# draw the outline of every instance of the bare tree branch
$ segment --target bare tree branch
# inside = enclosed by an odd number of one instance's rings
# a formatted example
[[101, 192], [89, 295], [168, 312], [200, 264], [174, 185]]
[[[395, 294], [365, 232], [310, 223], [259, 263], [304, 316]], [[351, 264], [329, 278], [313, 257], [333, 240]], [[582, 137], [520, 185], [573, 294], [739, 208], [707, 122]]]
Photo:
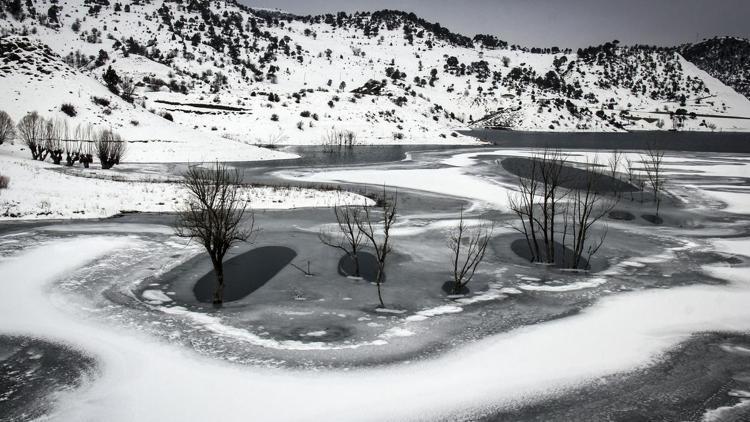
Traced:
[[210, 168], [205, 168], [195, 165], [190, 166], [183, 177], [182, 186], [188, 191], [188, 197], [178, 215], [175, 231], [178, 236], [195, 239], [202, 244], [210, 256], [217, 278], [213, 301], [214, 305], [221, 306], [223, 299], [224, 282], [223, 259], [230, 247], [237, 242], [250, 240], [259, 231], [255, 225], [254, 214], [247, 211], [247, 202], [241, 197], [242, 189], [242, 175], [238, 169], [229, 169], [225, 164], [217, 162]]
[[494, 227], [490, 225], [483, 224], [476, 227], [467, 227], [463, 215], [463, 207], [460, 212], [460, 217], [458, 226], [453, 229], [449, 236], [448, 245], [452, 252], [453, 260], [452, 265], [453, 281], [452, 294], [459, 294], [472, 279], [478, 266], [483, 259]]
[[389, 198], [384, 185], [383, 192], [383, 197], [380, 203], [380, 209], [383, 215], [382, 228], [382, 234], [377, 232], [373, 223], [373, 216], [370, 207], [365, 204], [361, 206], [362, 213], [360, 213], [355, 221], [358, 229], [369, 242], [374, 249], [378, 267], [377, 269], [376, 282], [380, 306], [385, 307], [382, 295], [381, 286], [385, 270], [386, 260], [392, 249], [390, 241], [390, 231], [392, 226], [396, 219], [397, 201], [397, 193]]

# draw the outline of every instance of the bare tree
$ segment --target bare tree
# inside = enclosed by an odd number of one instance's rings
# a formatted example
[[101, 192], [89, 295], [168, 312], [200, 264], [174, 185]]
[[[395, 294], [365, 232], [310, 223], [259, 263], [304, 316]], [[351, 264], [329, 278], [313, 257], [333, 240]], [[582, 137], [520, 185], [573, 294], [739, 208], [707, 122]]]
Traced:
[[[625, 156], [626, 167], [628, 182], [631, 186], [639, 187], [639, 177], [640, 179], [639, 170], [635, 166], [633, 161], [627, 156]], [[631, 188], [630, 193], [630, 198], [632, 202], [634, 199], [633, 192]]]
[[555, 252], [556, 218], [560, 210], [558, 206], [568, 193], [567, 190], [560, 189], [563, 182], [562, 176], [567, 160], [559, 151], [550, 151], [545, 149], [542, 154], [531, 158], [537, 162], [538, 173], [531, 176], [540, 178], [540, 185], [542, 198], [541, 207], [541, 216], [535, 216], [534, 221], [541, 232], [545, 247], [545, 262], [550, 263], [555, 263]]
[[188, 193], [188, 197], [179, 211], [175, 231], [178, 236], [195, 239], [203, 245], [210, 257], [216, 276], [213, 304], [220, 307], [223, 303], [223, 294], [225, 285], [223, 263], [224, 255], [235, 242], [248, 241], [258, 230], [255, 225], [254, 214], [247, 211], [247, 203], [242, 197], [242, 176], [238, 169], [230, 170], [225, 164], [217, 162], [210, 168], [204, 168], [196, 165], [190, 166], [183, 176], [182, 185]]
[[[520, 229], [515, 226], [513, 228], [524, 234], [531, 256], [531, 261], [533, 262], [541, 260], [538, 241], [536, 237], [535, 218], [536, 220], [535, 211], [536, 206], [535, 202], [538, 192], [538, 183], [535, 177], [526, 178], [519, 175], [518, 182], [518, 193], [509, 193], [508, 197], [509, 201], [509, 207], [518, 217], [521, 223]], [[531, 175], [536, 173], [537, 160], [530, 160], [531, 170]]]
[[15, 131], [14, 124], [12, 119], [8, 113], [4, 111], [0, 111], [0, 146], [6, 141], [12, 139], [15, 135]]
[[452, 266], [453, 281], [452, 294], [460, 294], [473, 277], [478, 266], [483, 259], [493, 230], [493, 226], [484, 224], [473, 227], [468, 227], [463, 219], [463, 207], [460, 212], [460, 217], [458, 226], [451, 231], [448, 242], [448, 245], [452, 252], [453, 261]]
[[662, 170], [664, 151], [654, 149], [650, 147], [647, 150], [646, 155], [642, 155], [642, 158], [648, 182], [652, 189], [656, 206], [656, 215], [658, 218], [661, 199], [660, 193], [663, 189], [664, 177]]
[[103, 169], [110, 169], [115, 165], [120, 163], [120, 161], [124, 156], [126, 149], [126, 142], [116, 132], [106, 129], [98, 133], [94, 147]]
[[390, 241], [390, 230], [396, 219], [397, 201], [397, 193], [389, 199], [384, 186], [383, 193], [383, 197], [379, 202], [380, 208], [383, 215], [382, 228], [382, 234], [377, 232], [373, 223], [373, 216], [369, 206], [365, 205], [361, 206], [362, 212], [356, 221], [358, 229], [370, 243], [374, 250], [377, 262], [377, 267], [376, 282], [379, 300], [381, 307], [385, 307], [382, 295], [381, 286], [385, 271], [386, 260], [392, 249]]
[[320, 231], [319, 236], [320, 240], [326, 245], [340, 249], [345, 252], [352, 261], [354, 265], [354, 277], [360, 277], [360, 269], [358, 252], [365, 239], [363, 233], [359, 228], [357, 222], [362, 220], [362, 207], [354, 205], [346, 205], [340, 206], [338, 205], [334, 207], [334, 212], [337, 222], [337, 230]]
[[623, 161], [623, 153], [615, 148], [610, 156], [608, 160], [609, 176], [614, 179], [617, 179], [618, 170], [621, 162]]
[[603, 244], [607, 231], [605, 226], [602, 236], [596, 241], [592, 242], [590, 238], [592, 226], [609, 213], [615, 206], [617, 202], [616, 195], [614, 200], [605, 196], [596, 190], [597, 179], [603, 176], [596, 161], [586, 163], [586, 170], [585, 183], [581, 188], [572, 190], [571, 198], [566, 207], [565, 226], [565, 237], [570, 230], [572, 257], [565, 265], [571, 268], [580, 268], [585, 254], [587, 263]]
[[[565, 164], [567, 160], [559, 151], [552, 151], [545, 149], [542, 153], [534, 155], [528, 159], [529, 172], [518, 177], [518, 193], [509, 195], [509, 202], [511, 210], [518, 216], [521, 222], [521, 228], [517, 230], [524, 234], [531, 254], [531, 261], [555, 262], [555, 238], [558, 231], [556, 227], [556, 217], [560, 214], [561, 210], [559, 206], [568, 194], [568, 190], [562, 189]], [[541, 241], [544, 250], [539, 250]]]
[[32, 159], [42, 161], [46, 159], [47, 153], [43, 140], [44, 132], [44, 120], [36, 111], [27, 113], [18, 123], [17, 126], [18, 133], [22, 141], [29, 149], [32, 155]]

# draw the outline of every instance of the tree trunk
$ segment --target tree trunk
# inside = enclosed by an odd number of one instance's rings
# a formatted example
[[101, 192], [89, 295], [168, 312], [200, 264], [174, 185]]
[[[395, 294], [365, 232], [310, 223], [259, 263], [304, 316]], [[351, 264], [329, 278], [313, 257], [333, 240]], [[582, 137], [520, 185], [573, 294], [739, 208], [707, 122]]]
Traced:
[[379, 263], [378, 270], [376, 280], [376, 281], [378, 296], [381, 308], [385, 308], [385, 305], [382, 297], [381, 288], [381, 282], [383, 271], [382, 265], [380, 264]]
[[355, 272], [354, 276], [356, 277], [360, 277], [360, 268], [358, 256], [357, 251], [355, 250], [352, 255], [352, 257], [354, 265]]
[[223, 266], [223, 262], [219, 261], [219, 262], [214, 264], [214, 269], [216, 276], [216, 280], [217, 282], [215, 288], [213, 300], [213, 305], [218, 307], [222, 306], [223, 302], [224, 281]]

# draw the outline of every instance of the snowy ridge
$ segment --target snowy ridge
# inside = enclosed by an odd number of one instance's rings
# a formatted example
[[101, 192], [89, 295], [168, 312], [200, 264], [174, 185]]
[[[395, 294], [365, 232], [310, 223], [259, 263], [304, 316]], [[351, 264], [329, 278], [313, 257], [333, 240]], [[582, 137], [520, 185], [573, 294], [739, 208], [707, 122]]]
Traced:
[[[356, 143], [465, 143], [473, 141], [455, 132], [473, 125], [500, 126], [523, 130], [580, 131], [665, 130], [674, 127], [670, 116], [680, 109], [699, 115], [679, 122], [681, 130], [750, 130], [750, 120], [725, 118], [729, 116], [750, 117], [750, 101], [694, 66], [689, 66], [675, 50], [640, 46], [624, 47], [610, 43], [576, 52], [556, 49], [523, 49], [489, 36], [466, 37], [407, 13], [393, 11], [301, 17], [269, 10], [249, 9], [230, 2], [193, 1], [188, 3], [165, 1], [102, 4], [69, 0], [58, 2], [54, 22], [45, 2], [33, 0], [33, 9], [26, 8], [21, 16], [6, 15], [0, 22], [6, 31], [24, 34], [41, 41], [91, 79], [100, 81], [99, 86], [80, 88], [65, 80], [48, 85], [61, 87], [55, 96], [39, 98], [24, 86], [33, 75], [20, 75], [12, 83], [17, 92], [0, 104], [20, 115], [25, 109], [56, 110], [61, 102], [96, 93], [114, 98], [101, 84], [104, 70], [111, 66], [121, 78], [132, 78], [138, 85], [134, 104], [117, 104], [118, 112], [98, 117], [124, 129], [132, 139], [193, 139], [197, 136], [212, 144], [227, 138], [256, 145], [329, 143], [329, 133], [344, 130], [356, 133]], [[139, 125], [131, 128], [126, 112], [139, 114]], [[157, 121], [167, 112], [177, 125]], [[186, 129], [177, 136], [175, 127]]]

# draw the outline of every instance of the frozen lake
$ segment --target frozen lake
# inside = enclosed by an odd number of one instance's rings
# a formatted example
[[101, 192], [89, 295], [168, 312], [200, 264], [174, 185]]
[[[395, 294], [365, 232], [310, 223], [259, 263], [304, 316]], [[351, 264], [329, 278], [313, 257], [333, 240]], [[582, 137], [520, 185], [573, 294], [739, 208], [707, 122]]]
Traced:
[[[399, 189], [399, 220], [394, 229], [394, 253], [383, 288], [389, 312], [377, 312], [374, 285], [342, 276], [337, 269], [342, 253], [319, 242], [318, 232], [335, 221], [329, 208], [258, 212], [256, 218], [264, 233], [255, 244], [233, 248], [228, 259], [265, 247], [284, 247], [297, 253], [290, 261], [303, 268], [310, 263], [312, 278], [288, 264], [260, 286], [217, 311], [194, 297], [193, 288], [211, 267], [196, 245], [172, 236], [170, 214], [131, 215], [99, 221], [0, 224], [0, 349], [13, 370], [51, 379], [62, 370], [69, 375], [49, 391], [21, 378], [0, 380], [8, 388], [0, 412], [22, 419], [21, 414], [48, 414], [52, 420], [243, 420], [249, 415], [261, 420], [534, 420], [538, 418], [595, 420], [654, 416], [676, 420], [748, 415], [745, 402], [750, 390], [750, 307], [750, 227], [748, 223], [750, 155], [670, 151], [665, 157], [670, 193], [663, 210], [664, 224], [655, 226], [642, 217], [653, 204], [625, 195], [616, 209], [634, 215], [632, 220], [608, 219], [608, 237], [594, 273], [568, 272], [529, 263], [509, 248], [520, 235], [511, 229], [507, 200], [517, 178], [502, 167], [502, 160], [531, 154], [526, 148], [377, 148], [355, 148], [347, 158], [325, 153], [331, 158], [275, 163], [247, 170], [248, 181], [302, 184], [340, 184], [355, 190]], [[440, 287], [448, 278], [446, 234], [463, 206], [470, 222], [494, 221], [497, 227], [485, 261], [465, 297], [447, 297]], [[598, 157], [604, 163], [609, 151], [569, 150], [570, 163]]]

